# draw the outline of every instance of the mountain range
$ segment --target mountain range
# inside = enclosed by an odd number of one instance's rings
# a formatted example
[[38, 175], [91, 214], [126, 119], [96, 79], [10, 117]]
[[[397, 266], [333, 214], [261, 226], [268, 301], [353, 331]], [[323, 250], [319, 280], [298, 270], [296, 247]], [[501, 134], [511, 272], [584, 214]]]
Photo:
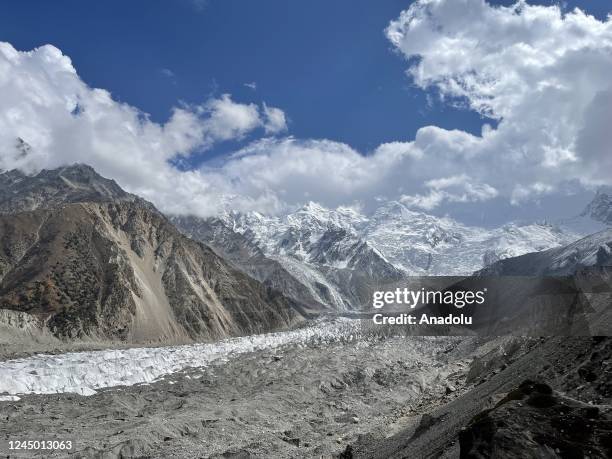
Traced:
[[[79, 164], [29, 175], [15, 170], [0, 173], [0, 335], [9, 340], [19, 334], [48, 334], [63, 339], [109, 340], [136, 343], [211, 340], [289, 327], [320, 313], [354, 310], [370, 302], [372, 292], [414, 276], [446, 275], [467, 276], [476, 271], [492, 274], [518, 273], [564, 273], [579, 265], [609, 262], [612, 235], [608, 231], [580, 240], [576, 233], [546, 223], [512, 224], [492, 229], [467, 226], [454, 220], [416, 212], [397, 202], [387, 202], [368, 215], [348, 206], [330, 210], [312, 202], [282, 216], [229, 212], [216, 217], [165, 216], [146, 200], [125, 191], [112, 180], [104, 178], [89, 166]], [[600, 191], [581, 217], [609, 223], [610, 195]]]
[[[510, 224], [494, 229], [488, 229], [464, 225], [450, 218], [442, 218], [411, 210], [399, 202], [391, 201], [384, 204], [369, 216], [353, 208], [343, 207], [328, 209], [312, 201], [296, 211], [280, 216], [265, 216], [256, 212], [246, 213], [228, 212], [217, 218], [171, 217], [171, 221], [185, 234], [206, 244], [261, 281], [268, 282], [283, 290], [276, 277], [281, 268], [285, 271], [284, 278], [292, 277], [307, 290], [307, 298], [332, 309], [349, 310], [359, 308], [370, 301], [372, 291], [414, 276], [466, 276], [502, 259], [562, 246], [580, 238], [576, 233], [547, 223]], [[256, 252], [260, 258], [276, 261], [275, 270], [269, 271], [253, 267], [252, 256]], [[228, 254], [228, 240], [231, 240], [232, 254]], [[289, 293], [294, 299], [306, 299]]]
[[501, 260], [485, 268], [478, 273], [481, 275], [510, 276], [564, 276], [571, 275], [585, 268], [612, 268], [612, 228], [585, 237], [568, 245], [539, 252], [529, 253], [516, 257]]

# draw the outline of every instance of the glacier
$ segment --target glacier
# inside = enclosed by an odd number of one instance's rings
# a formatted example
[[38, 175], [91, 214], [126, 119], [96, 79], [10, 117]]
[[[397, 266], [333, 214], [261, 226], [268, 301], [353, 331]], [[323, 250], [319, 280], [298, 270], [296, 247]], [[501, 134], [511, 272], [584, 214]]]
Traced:
[[352, 342], [359, 339], [361, 328], [358, 321], [345, 318], [319, 319], [304, 327], [288, 331], [232, 338], [213, 343], [162, 347], [150, 347], [64, 353], [59, 355], [39, 354], [34, 356], [0, 362], [0, 401], [13, 401], [18, 399], [17, 395], [32, 394], [74, 393], [86, 396], [92, 395], [102, 388], [150, 383], [167, 375], [191, 368], [205, 367], [215, 362], [223, 362], [247, 353], [263, 350], [273, 350], [286, 346], [296, 346], [323, 345], [338, 341]]

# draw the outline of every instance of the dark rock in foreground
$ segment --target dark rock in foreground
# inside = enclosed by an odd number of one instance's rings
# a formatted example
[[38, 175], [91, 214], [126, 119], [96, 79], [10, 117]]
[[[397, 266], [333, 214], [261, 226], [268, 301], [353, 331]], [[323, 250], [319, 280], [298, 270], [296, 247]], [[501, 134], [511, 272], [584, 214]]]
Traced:
[[507, 394], [493, 409], [484, 411], [473, 419], [469, 426], [459, 434], [460, 452], [460, 459], [490, 458], [529, 458], [550, 457], [573, 458], [601, 458], [612, 457], [612, 418], [609, 414], [610, 406], [594, 406], [564, 396], [554, 391], [546, 384], [526, 380], [516, 389]]

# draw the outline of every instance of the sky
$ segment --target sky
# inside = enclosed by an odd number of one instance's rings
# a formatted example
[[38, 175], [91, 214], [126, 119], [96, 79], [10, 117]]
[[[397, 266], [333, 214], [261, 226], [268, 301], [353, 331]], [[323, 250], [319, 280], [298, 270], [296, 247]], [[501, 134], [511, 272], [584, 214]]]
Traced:
[[[598, 186], [610, 184], [612, 173], [609, 126], [612, 103], [612, 22], [606, 18], [612, 8], [606, 0], [522, 3], [472, 0], [371, 1], [361, 0], [312, 1], [307, 2], [211, 0], [104, 2], [39, 2], [26, 0], [3, 5], [0, 24], [0, 167], [31, 171], [77, 161], [88, 163], [126, 188], [151, 200], [165, 212], [211, 215], [228, 208], [279, 214], [313, 199], [327, 206], [354, 205], [368, 211], [389, 198], [432, 214], [448, 214], [469, 223], [491, 225], [512, 219], [555, 218], [580, 209]], [[26, 158], [15, 149], [15, 138], [21, 137], [33, 147]]]

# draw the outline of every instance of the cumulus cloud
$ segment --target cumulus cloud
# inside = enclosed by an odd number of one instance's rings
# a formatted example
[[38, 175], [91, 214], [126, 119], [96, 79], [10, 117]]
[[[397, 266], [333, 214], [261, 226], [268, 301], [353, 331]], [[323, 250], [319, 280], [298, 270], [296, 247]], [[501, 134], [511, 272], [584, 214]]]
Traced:
[[479, 134], [428, 126], [419, 129], [412, 142], [388, 142], [365, 154], [333, 141], [274, 140], [254, 145], [245, 152], [230, 159], [215, 173], [225, 177], [224, 183], [232, 183], [235, 196], [274, 196], [275, 205], [299, 202], [307, 197], [332, 205], [358, 200], [367, 204], [376, 198], [397, 199], [414, 207], [430, 210], [444, 203], [484, 202], [501, 196], [516, 205], [556, 193], [580, 183], [584, 188], [612, 182], [612, 131], [606, 128], [612, 111], [612, 86], [607, 75], [612, 74], [612, 20], [601, 21], [579, 10], [563, 13], [558, 6], [534, 6], [522, 1], [511, 7], [492, 6], [483, 0], [422, 0], [416, 2], [388, 25], [387, 36], [398, 52], [406, 58], [408, 78], [425, 91], [435, 90], [447, 103], [473, 110], [490, 119]]
[[443, 178], [428, 180], [424, 185], [430, 190], [426, 195], [405, 195], [400, 198], [400, 201], [412, 207], [430, 210], [438, 206], [443, 202], [458, 203], [486, 201], [495, 197], [498, 195], [497, 190], [491, 186], [485, 183], [477, 183], [469, 176], [463, 174]]
[[[208, 149], [218, 142], [240, 139], [257, 130], [271, 135], [286, 129], [284, 113], [279, 109], [265, 105], [244, 104], [233, 101], [230, 95], [226, 94], [199, 105], [185, 105], [174, 108], [168, 121], [162, 124], [154, 122], [144, 113], [132, 106], [114, 100], [108, 91], [87, 86], [79, 77], [69, 58], [50, 44], [28, 52], [18, 51], [8, 43], [0, 43], [0, 169], [19, 168], [28, 172], [79, 162], [89, 163], [104, 175], [117, 179], [121, 185], [152, 200], [163, 208], [178, 210], [187, 203], [209, 198], [211, 185], [196, 171], [187, 173], [178, 171], [170, 165], [170, 160], [177, 157], [186, 157], [194, 152]], [[27, 155], [17, 148], [17, 139], [22, 139], [31, 147]]]
[[287, 124], [286, 117], [284, 111], [278, 108], [268, 107], [264, 102], [263, 107], [263, 112], [265, 116], [264, 128], [266, 133], [271, 134], [277, 134], [283, 132], [287, 130]]
[[[115, 101], [106, 90], [89, 88], [78, 76], [69, 59], [51, 45], [23, 53], [4, 43], [0, 48], [0, 167], [30, 170], [73, 162], [87, 162], [131, 191], [145, 196], [167, 212], [211, 215], [225, 208], [278, 212], [312, 199], [330, 207], [358, 202], [374, 206], [378, 199], [396, 199], [427, 211], [445, 203], [483, 202], [500, 197], [518, 205], [530, 199], [553, 195], [567, 183], [590, 187], [612, 183], [612, 132], [609, 128], [612, 108], [612, 19], [599, 20], [578, 10], [564, 13], [556, 6], [535, 6], [522, 2], [510, 7], [491, 6], [483, 0], [418, 0], [387, 27], [386, 35], [399, 54], [406, 58], [407, 76], [430, 95], [433, 89], [445, 102], [478, 112], [490, 122], [477, 134], [431, 126], [422, 127], [411, 142], [387, 142], [366, 153], [332, 140], [277, 137], [287, 131], [287, 119], [283, 110], [271, 106], [239, 103], [226, 94], [199, 105], [176, 106], [166, 124], [155, 123], [134, 107]], [[261, 137], [234, 153], [196, 170], [180, 171], [170, 165], [226, 140], [249, 138], [256, 133]], [[17, 136], [27, 141], [33, 148], [25, 157], [14, 148]]]
[[409, 206], [427, 210], [431, 210], [438, 206], [444, 202], [454, 203], [461, 202], [474, 202], [487, 201], [497, 196], [497, 190], [491, 186], [485, 183], [478, 183], [468, 176], [464, 174], [429, 180], [424, 184], [429, 190], [427, 194], [405, 195], [400, 198], [401, 202]]
[[610, 119], [612, 85], [607, 75], [612, 74], [612, 20], [601, 21], [577, 9], [564, 14], [558, 6], [539, 6], [520, 1], [509, 7], [494, 7], [482, 0], [422, 0], [416, 2], [389, 25], [386, 31], [388, 38], [400, 53], [411, 61], [407, 73], [418, 86], [424, 89], [436, 89], [442, 98], [452, 103], [461, 104], [499, 122], [496, 129], [489, 128], [480, 136], [428, 127], [417, 134], [417, 140], [423, 147], [436, 149], [431, 155], [439, 158], [439, 147], [445, 148], [444, 163], [452, 163], [460, 171], [468, 171], [470, 165], [477, 168], [471, 174], [492, 182], [505, 194], [515, 201], [551, 192], [566, 181], [577, 180], [587, 187], [612, 182], [611, 150], [612, 132], [603, 125]]

